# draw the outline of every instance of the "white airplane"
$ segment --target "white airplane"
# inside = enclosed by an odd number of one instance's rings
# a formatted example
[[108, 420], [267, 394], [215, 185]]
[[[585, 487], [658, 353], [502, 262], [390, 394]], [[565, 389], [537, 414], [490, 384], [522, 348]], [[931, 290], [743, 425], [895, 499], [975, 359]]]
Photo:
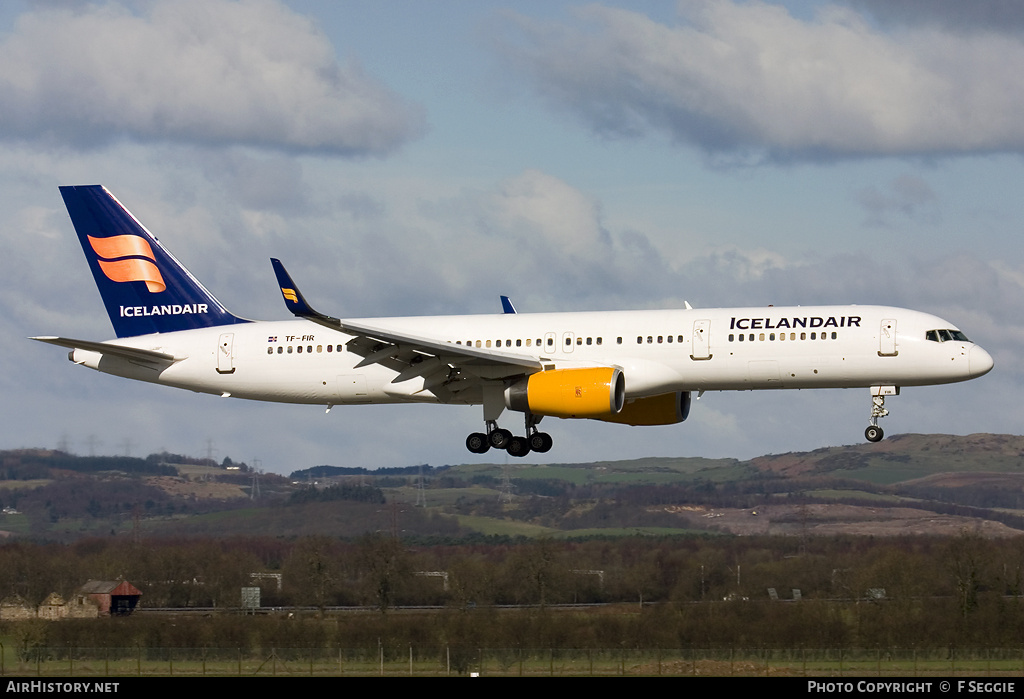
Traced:
[[[482, 405], [485, 428], [465, 440], [470, 452], [482, 453], [493, 447], [517, 456], [550, 450], [553, 439], [536, 427], [543, 417], [584, 418], [631, 425], [669, 425], [686, 420], [693, 392], [770, 389], [869, 388], [872, 406], [865, 437], [874, 443], [884, 436], [877, 420], [887, 414], [884, 400], [904, 387], [952, 383], [983, 376], [993, 368], [993, 357], [946, 320], [914, 310], [874, 306], [820, 306], [666, 310], [525, 314], [502, 301], [506, 313], [492, 315], [378, 318], [339, 321], [310, 308], [278, 259], [272, 262], [286, 305], [297, 318], [289, 321], [250, 321], [234, 316], [208, 292], [106, 188], [97, 185], [60, 188], [118, 339], [100, 343], [52, 336], [31, 338], [71, 349], [70, 361], [113, 375], [228, 397], [325, 406], [417, 402]], [[520, 437], [497, 425], [505, 409], [523, 414], [524, 431]]]

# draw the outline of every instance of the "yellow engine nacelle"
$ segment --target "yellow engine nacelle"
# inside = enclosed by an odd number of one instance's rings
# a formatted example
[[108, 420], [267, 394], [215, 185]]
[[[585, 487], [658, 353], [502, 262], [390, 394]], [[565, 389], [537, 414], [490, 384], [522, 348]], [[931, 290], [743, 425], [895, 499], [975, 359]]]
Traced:
[[508, 409], [544, 416], [567, 418], [597, 418], [601, 416], [613, 416], [622, 410], [625, 400], [625, 382], [621, 370], [609, 367], [559, 369], [535, 373], [515, 383], [505, 390], [505, 402]]
[[670, 425], [684, 421], [688, 417], [691, 401], [690, 392], [684, 391], [640, 398], [628, 401], [619, 413], [612, 415], [593, 417], [599, 420], [636, 426]]

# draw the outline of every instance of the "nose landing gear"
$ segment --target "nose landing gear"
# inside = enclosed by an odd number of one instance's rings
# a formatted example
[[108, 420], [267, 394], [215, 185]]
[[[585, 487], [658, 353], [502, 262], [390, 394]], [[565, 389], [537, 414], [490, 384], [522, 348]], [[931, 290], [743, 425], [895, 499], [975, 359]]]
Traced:
[[865, 438], [870, 442], [878, 442], [882, 440], [884, 436], [884, 431], [878, 425], [878, 419], [888, 415], [888, 410], [884, 407], [886, 395], [899, 395], [899, 386], [871, 386], [872, 403], [872, 408], [869, 420], [870, 424], [865, 431]]

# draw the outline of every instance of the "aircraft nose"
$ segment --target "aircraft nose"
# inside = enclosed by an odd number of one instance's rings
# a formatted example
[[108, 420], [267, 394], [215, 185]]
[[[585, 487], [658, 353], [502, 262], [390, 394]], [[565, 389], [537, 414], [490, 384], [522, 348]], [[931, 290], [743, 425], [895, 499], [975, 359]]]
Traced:
[[968, 357], [969, 367], [969, 371], [972, 377], [979, 377], [989, 372], [994, 366], [994, 360], [988, 352], [979, 346], [975, 345], [970, 350]]

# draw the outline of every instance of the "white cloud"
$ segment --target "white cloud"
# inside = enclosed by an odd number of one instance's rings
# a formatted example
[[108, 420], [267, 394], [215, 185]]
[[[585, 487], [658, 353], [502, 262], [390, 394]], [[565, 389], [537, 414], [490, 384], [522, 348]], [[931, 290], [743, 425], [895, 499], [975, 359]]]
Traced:
[[669, 27], [636, 12], [593, 5], [578, 13], [588, 27], [522, 22], [522, 40], [508, 51], [550, 101], [578, 116], [599, 133], [612, 136], [637, 136], [655, 132], [719, 155], [790, 160], [896, 155], [952, 155], [977, 152], [1024, 150], [1024, 123], [1018, 117], [1024, 102], [1024, 40], [1015, 35], [995, 33], [956, 34], [937, 27], [919, 26], [885, 34], [850, 10], [830, 6], [809, 22], [792, 16], [783, 7], [762, 3], [699, 0], [680, 4], [681, 21]]
[[14, 30], [0, 44], [0, 138], [40, 140], [49, 145], [92, 145], [122, 138], [195, 144], [245, 144], [290, 151], [359, 155], [387, 153], [421, 132], [423, 124], [422, 112], [367, 75], [352, 61], [340, 66], [328, 39], [308, 20], [273, 0], [156, 0], [138, 15], [118, 3], [32, 10], [19, 17]]

